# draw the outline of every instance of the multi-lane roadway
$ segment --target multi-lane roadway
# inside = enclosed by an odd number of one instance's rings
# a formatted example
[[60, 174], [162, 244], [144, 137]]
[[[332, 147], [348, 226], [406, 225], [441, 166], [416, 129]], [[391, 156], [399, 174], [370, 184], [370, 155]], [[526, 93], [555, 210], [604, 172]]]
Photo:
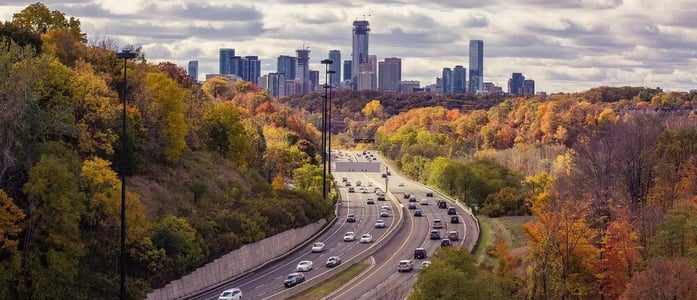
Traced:
[[[358, 276], [325, 298], [330, 299], [372, 299], [397, 296], [403, 299], [412, 286], [422, 262], [430, 257], [441, 244], [441, 240], [429, 240], [433, 219], [442, 219], [445, 227], [439, 230], [443, 238], [447, 238], [447, 231], [457, 231], [461, 239], [454, 244], [472, 249], [478, 236], [474, 218], [464, 212], [463, 208], [449, 202], [449, 206], [455, 206], [461, 223], [452, 225], [447, 210], [436, 207], [436, 200], [445, 198], [436, 193], [428, 198], [427, 193], [433, 192], [424, 186], [406, 179], [390, 168], [391, 175], [384, 177], [388, 170], [380, 157], [373, 151], [337, 151], [332, 154], [332, 161], [374, 162], [382, 164], [380, 173], [355, 172], [333, 172], [340, 197], [337, 221], [313, 241], [326, 243], [326, 249], [319, 253], [311, 253], [311, 244], [230, 283], [195, 297], [197, 299], [217, 299], [221, 291], [234, 287], [242, 289], [245, 299], [282, 299], [319, 282], [331, 273], [338, 273], [337, 268], [328, 268], [324, 266], [329, 256], [340, 256], [344, 265], [354, 264], [367, 257], [374, 263]], [[297, 264], [305, 259], [313, 262], [313, 269], [304, 273], [306, 280], [295, 287], [285, 288], [283, 282], [287, 275], [294, 272]], [[416, 267], [413, 272], [397, 273], [397, 266], [401, 259], [413, 259]], [[403, 198], [406, 192], [417, 198], [417, 208], [423, 212], [421, 217], [414, 217], [414, 209], [408, 209], [408, 199]], [[428, 258], [420, 260], [414, 260], [414, 250], [421, 247], [426, 249]], [[347, 231], [356, 233], [356, 241], [345, 242], [343, 238]], [[366, 233], [371, 234], [373, 241], [369, 243], [360, 243], [359, 238]], [[376, 187], [387, 194], [385, 201], [377, 201]], [[385, 228], [374, 227], [376, 219], [385, 220]], [[388, 206], [389, 217], [380, 217], [383, 206]], [[356, 222], [346, 222], [349, 214], [356, 215]], [[419, 204], [425, 198], [428, 205]], [[368, 204], [371, 198], [375, 204]], [[349, 192], [350, 186], [355, 192]]]

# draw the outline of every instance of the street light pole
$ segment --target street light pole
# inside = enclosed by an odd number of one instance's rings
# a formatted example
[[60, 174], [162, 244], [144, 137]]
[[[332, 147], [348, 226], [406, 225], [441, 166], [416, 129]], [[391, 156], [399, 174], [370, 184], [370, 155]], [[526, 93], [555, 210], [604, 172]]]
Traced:
[[126, 298], [125, 279], [125, 264], [126, 258], [125, 251], [126, 229], [126, 161], [127, 157], [126, 142], [127, 138], [126, 129], [126, 110], [127, 74], [127, 60], [135, 58], [137, 54], [131, 50], [133, 49], [122, 49], [122, 51], [116, 53], [117, 59], [124, 59], [124, 81], [122, 89], [122, 103], [123, 107], [122, 114], [122, 132], [120, 168], [121, 178], [121, 209], [120, 244], [120, 262], [119, 266], [120, 272], [120, 299], [125, 300]]
[[327, 135], [326, 131], [327, 127], [326, 125], [327, 121], [326, 119], [327, 111], [327, 101], [328, 97], [327, 92], [329, 86], [327, 76], [329, 71], [328, 67], [333, 61], [329, 59], [325, 59], [320, 62], [325, 65], [325, 77], [324, 92], [322, 107], [322, 115], [321, 119], [322, 127], [322, 141], [321, 145], [323, 170], [323, 180], [322, 184], [323, 188], [323, 200], [327, 200], [327, 187], [326, 183], [327, 167], [326, 137]]
[[[331, 104], [331, 99], [332, 87], [333, 86], [329, 85], [328, 104], [327, 103], [328, 109], [327, 121], [328, 125], [327, 137], [328, 155], [328, 171], [330, 175], [331, 173], [331, 137], [332, 133]], [[329, 82], [331, 82], [332, 76], [332, 74], [335, 74], [336, 72], [332, 70], [330, 70], [326, 72], [329, 76]]]

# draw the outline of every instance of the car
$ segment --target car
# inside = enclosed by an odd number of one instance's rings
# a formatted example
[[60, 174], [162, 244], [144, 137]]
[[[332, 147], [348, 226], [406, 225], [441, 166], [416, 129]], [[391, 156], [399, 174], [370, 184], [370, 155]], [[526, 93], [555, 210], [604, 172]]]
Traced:
[[352, 223], [356, 221], [356, 216], [353, 214], [349, 214], [347, 217], [347, 222]]
[[414, 252], [414, 259], [424, 259], [427, 257], [427, 253], [425, 249], [423, 248], [416, 248]]
[[410, 193], [404, 193], [404, 199], [410, 199], [411, 196]]
[[441, 247], [446, 247], [451, 246], [451, 241], [448, 239], [442, 239], [441, 242]]
[[372, 241], [372, 236], [370, 234], [366, 233], [361, 236], [360, 243], [371, 243]]
[[367, 187], [373, 187], [373, 183], [372, 182], [368, 182], [367, 185]]
[[385, 224], [384, 220], [380, 219], [376, 220], [376, 221], [374, 225], [375, 228], [385, 228], [386, 225]]
[[427, 260], [426, 261], [422, 261], [421, 265], [421, 269], [425, 268], [431, 265], [431, 261]]
[[415, 196], [411, 196], [407, 199], [409, 199], [409, 202], [417, 202], [417, 200]]
[[375, 194], [379, 194], [383, 192], [382, 191], [380, 187], [374, 187], [374, 192]]
[[365, 194], [369, 193], [369, 191], [367, 189], [363, 188], [362, 187], [361, 192]]
[[351, 187], [352, 185], [350, 182], [346, 182], [345, 185], [347, 187]]
[[350, 184], [350, 181], [349, 183], [347, 177], [342, 177], [342, 182], [347, 182], [347, 184]]
[[449, 215], [456, 215], [457, 213], [456, 208], [451, 206], [451, 207], [448, 208], [447, 213]]
[[434, 219], [432, 223], [432, 227], [435, 229], [442, 229], [443, 227], [443, 223], [441, 219]]
[[305, 281], [305, 277], [304, 274], [295, 272], [297, 273], [292, 273], [288, 275], [284, 281], [284, 286], [287, 288], [292, 287]]
[[377, 197], [378, 201], [386, 201], [386, 199], [384, 195], [385, 194], [379, 194]]
[[238, 288], [232, 288], [234, 289], [229, 289], [222, 292], [218, 298], [218, 300], [241, 300], [242, 298], [242, 291]]
[[416, 209], [416, 204], [414, 203], [408, 203], [408, 209]]
[[449, 231], [448, 234], [448, 239], [451, 241], [455, 241], [459, 240], [459, 233], [456, 231]]
[[438, 201], [437, 199], [437, 204], [438, 208], [445, 209], [448, 207], [447, 204], [447, 202], [441, 199], [439, 199]]
[[356, 186], [361, 186], [362, 185], [361, 181], [356, 181]]
[[441, 238], [440, 231], [436, 230], [431, 230], [430, 235], [430, 240], [440, 240]]
[[428, 201], [427, 199], [423, 199], [420, 201], [420, 205], [428, 205]]
[[330, 257], [329, 257], [326, 263], [326, 267], [331, 268], [335, 267], [341, 264], [341, 260], [339, 256], [332, 256]]
[[313, 244], [312, 248], [312, 252], [323, 252], [325, 249], [325, 244], [321, 242], [317, 242]]
[[459, 217], [456, 215], [452, 216], [451, 215], [450, 222], [450, 223], [455, 224], [461, 223], [460, 222]]
[[383, 210], [380, 212], [380, 216], [383, 217], [389, 217], [389, 212], [387, 210]]
[[375, 204], [375, 202], [373, 198], [368, 198], [366, 201], [367, 204]]
[[381, 208], [381, 210], [389, 210], [387, 211], [391, 210], [391, 207], [388, 205], [382, 205]]
[[433, 192], [427, 192], [426, 195], [426, 197], [433, 197]]
[[398, 183], [398, 187], [404, 187], [404, 183], [403, 182], [399, 182], [401, 183]]
[[300, 261], [296, 267], [296, 271], [299, 272], [305, 272], [310, 271], [313, 267], [313, 262], [311, 261]]
[[355, 240], [355, 233], [353, 232], [346, 232], [343, 239], [346, 242], [350, 242]]
[[420, 209], [416, 209], [414, 212], [414, 216], [417, 217], [421, 217], [422, 215], [422, 211]]
[[413, 270], [413, 262], [410, 260], [401, 260], [399, 263], [398, 268], [398, 272], [409, 272]]
[[355, 189], [353, 187], [349, 187], [348, 190], [349, 193], [355, 193]]
[[382, 174], [381, 175], [382, 178], [387, 178], [387, 174], [384, 173]]

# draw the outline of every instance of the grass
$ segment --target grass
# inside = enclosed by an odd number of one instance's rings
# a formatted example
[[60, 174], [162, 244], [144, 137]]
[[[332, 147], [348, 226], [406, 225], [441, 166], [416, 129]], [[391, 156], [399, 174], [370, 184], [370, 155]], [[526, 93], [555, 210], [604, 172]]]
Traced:
[[484, 263], [488, 265], [493, 265], [493, 258], [486, 254], [486, 250], [489, 246], [493, 245], [495, 232], [492, 231], [491, 219], [487, 217], [482, 215], [478, 215], [480, 226], [480, 239], [475, 250], [474, 254], [476, 258], [478, 263]]
[[497, 240], [503, 240], [508, 246], [511, 251], [512, 255], [522, 259], [527, 255], [527, 246], [529, 241], [529, 237], [522, 228], [522, 225], [534, 219], [534, 217], [526, 216], [491, 218], [485, 216], [479, 215], [481, 235], [480, 240], [475, 252], [476, 259], [481, 265], [488, 266], [495, 266], [497, 261], [496, 258], [487, 254], [487, 249], [493, 247]]
[[362, 263], [355, 263], [347, 269], [333, 276], [319, 284], [313, 287], [293, 296], [287, 299], [294, 299], [298, 300], [303, 299], [319, 299], [326, 296], [339, 288], [365, 270], [370, 265], [360, 262]]

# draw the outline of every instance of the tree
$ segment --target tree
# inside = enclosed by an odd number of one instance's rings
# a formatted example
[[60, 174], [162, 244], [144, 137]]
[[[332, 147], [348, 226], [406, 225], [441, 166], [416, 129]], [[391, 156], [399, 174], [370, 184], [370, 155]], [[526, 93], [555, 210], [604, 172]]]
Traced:
[[18, 238], [21, 231], [20, 223], [25, 218], [25, 214], [22, 211], [4, 191], [0, 189], [0, 257], [4, 256], [5, 253], [15, 250], [18, 244]]
[[242, 121], [239, 111], [232, 102], [221, 102], [212, 105], [205, 116], [203, 128], [206, 132], [208, 148], [222, 154], [231, 161], [239, 165], [246, 165], [248, 156], [252, 154], [248, 153], [252, 149], [248, 141], [245, 130], [245, 126]]
[[293, 177], [296, 188], [311, 193], [318, 194], [322, 195], [322, 169], [318, 166], [310, 164], [306, 164], [301, 167], [294, 170], [293, 173]]
[[368, 102], [361, 111], [362, 111], [367, 120], [368, 119], [378, 118], [383, 116], [383, 110], [382, 105], [381, 105], [379, 100], [373, 100], [369, 102]]
[[602, 294], [612, 299], [617, 299], [624, 291], [632, 275], [639, 267], [641, 260], [640, 246], [638, 243], [638, 234], [632, 230], [626, 213], [617, 221], [609, 224], [603, 243], [604, 246], [601, 260], [599, 265], [601, 270], [597, 277], [601, 280]]
[[[24, 28], [21, 28], [11, 23], [6, 21], [4, 24], [0, 22], [0, 41], [3, 40], [7, 43], [11, 41], [15, 43], [21, 47], [29, 46], [33, 49], [36, 54], [40, 53], [42, 48], [42, 41], [40, 35], [34, 33]], [[5, 46], [10, 46], [8, 45], [2, 45]]]
[[44, 34], [51, 30], [64, 29], [69, 31], [74, 38], [82, 42], [86, 42], [86, 35], [81, 32], [80, 23], [79, 19], [72, 17], [70, 19], [66, 19], [65, 14], [57, 10], [51, 11], [43, 4], [38, 2], [28, 6], [19, 13], [14, 14], [13, 17], [12, 23], [17, 26], [28, 29], [37, 34]]
[[649, 265], [646, 270], [634, 274], [626, 290], [619, 299], [644, 300], [667, 299], [697, 299], [697, 274], [693, 268], [689, 266], [684, 258], [659, 258], [652, 261]]
[[176, 82], [162, 73], [148, 73], [146, 77], [146, 85], [143, 95], [143, 99], [138, 102], [140, 111], [143, 113], [144, 121], [144, 125], [148, 132], [149, 147], [156, 155], [161, 157], [168, 162], [173, 162], [178, 161], [183, 151], [187, 147], [185, 138], [188, 132], [188, 128], [185, 122], [184, 113], [184, 102], [183, 104], [184, 91], [178, 86]]
[[84, 202], [84, 195], [80, 193], [77, 177], [68, 168], [65, 162], [56, 157], [44, 155], [38, 163], [30, 170], [28, 182], [23, 186], [28, 198], [27, 217], [23, 224], [24, 232], [22, 270], [23, 279], [18, 288], [23, 298], [69, 298], [74, 293], [73, 288], [76, 283], [75, 279], [78, 275], [80, 258], [84, 255], [84, 246], [80, 236], [79, 221], [85, 210]]

